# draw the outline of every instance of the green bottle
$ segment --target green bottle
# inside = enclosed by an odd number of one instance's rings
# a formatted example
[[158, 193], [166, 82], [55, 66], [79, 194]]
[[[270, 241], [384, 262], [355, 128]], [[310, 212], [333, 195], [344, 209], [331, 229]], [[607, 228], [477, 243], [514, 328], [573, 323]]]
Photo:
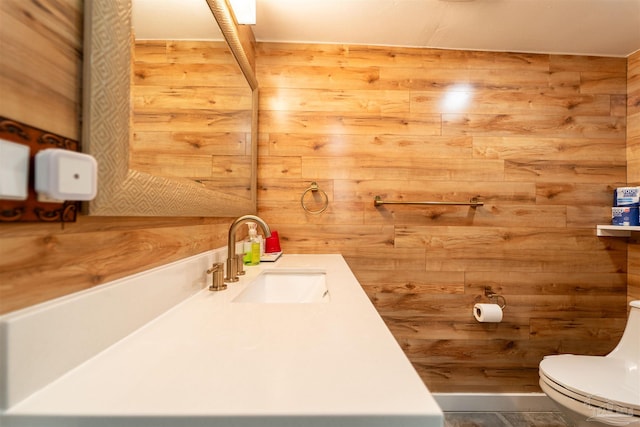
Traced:
[[261, 249], [260, 248], [260, 242], [257, 233], [257, 224], [254, 222], [248, 222], [249, 234], [248, 243], [250, 244], [245, 244], [245, 254], [243, 258], [244, 265], [258, 265], [260, 262]]

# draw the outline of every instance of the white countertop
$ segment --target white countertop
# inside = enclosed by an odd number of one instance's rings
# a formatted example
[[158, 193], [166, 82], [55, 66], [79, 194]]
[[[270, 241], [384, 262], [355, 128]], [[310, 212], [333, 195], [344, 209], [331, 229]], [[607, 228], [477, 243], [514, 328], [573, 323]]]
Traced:
[[[0, 420], [6, 427], [35, 426], [137, 426], [360, 426], [400, 426], [442, 427], [444, 418], [441, 411], [340, 255], [284, 255], [276, 262], [246, 268], [248, 274], [221, 292], [201, 291], [8, 409]], [[261, 270], [311, 267], [325, 270], [331, 299], [329, 303], [301, 304], [260, 304], [231, 302]]]

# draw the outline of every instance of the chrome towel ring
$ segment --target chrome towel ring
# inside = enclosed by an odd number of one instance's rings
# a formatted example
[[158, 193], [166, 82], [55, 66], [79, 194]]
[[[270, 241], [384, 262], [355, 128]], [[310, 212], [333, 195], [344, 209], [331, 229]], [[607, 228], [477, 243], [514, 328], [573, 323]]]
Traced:
[[[313, 181], [307, 189], [303, 192], [300, 200], [302, 208], [308, 213], [313, 214], [319, 214], [323, 212], [327, 209], [329, 201], [327, 195], [324, 191], [319, 189], [317, 182]], [[304, 199], [308, 192], [315, 193], [319, 193], [321, 198], [323, 199], [321, 208], [314, 210], [309, 209], [305, 204]]]

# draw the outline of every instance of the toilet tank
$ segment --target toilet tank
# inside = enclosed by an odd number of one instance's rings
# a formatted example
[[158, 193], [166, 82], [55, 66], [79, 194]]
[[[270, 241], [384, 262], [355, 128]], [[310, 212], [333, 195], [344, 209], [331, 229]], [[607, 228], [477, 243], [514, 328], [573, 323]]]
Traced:
[[613, 351], [609, 353], [606, 357], [612, 357], [620, 359], [636, 361], [635, 362], [640, 364], [640, 299], [630, 302], [631, 309], [628, 320], [622, 337], [620, 341]]

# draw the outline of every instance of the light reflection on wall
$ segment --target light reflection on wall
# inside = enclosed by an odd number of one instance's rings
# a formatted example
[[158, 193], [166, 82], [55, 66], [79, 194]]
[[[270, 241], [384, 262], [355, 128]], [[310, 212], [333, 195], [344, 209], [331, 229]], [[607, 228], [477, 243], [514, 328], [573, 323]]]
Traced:
[[469, 105], [473, 97], [473, 87], [468, 84], [458, 84], [451, 87], [445, 92], [440, 105], [442, 112], [453, 113], [463, 112]]
[[269, 100], [268, 109], [274, 111], [285, 111], [289, 109], [289, 105], [284, 95], [278, 91], [273, 97]]

